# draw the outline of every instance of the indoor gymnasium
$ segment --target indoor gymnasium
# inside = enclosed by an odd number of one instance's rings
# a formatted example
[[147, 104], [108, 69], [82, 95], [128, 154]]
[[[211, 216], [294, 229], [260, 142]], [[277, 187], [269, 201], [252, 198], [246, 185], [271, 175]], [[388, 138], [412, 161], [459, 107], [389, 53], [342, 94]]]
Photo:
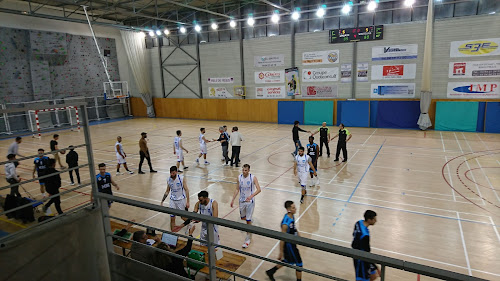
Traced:
[[290, 0], [85, 0], [0, 0], [0, 251], [0, 280], [91, 280], [95, 281], [170, 280], [398, 280], [500, 280], [500, 0], [354, 0], [350, 1]]

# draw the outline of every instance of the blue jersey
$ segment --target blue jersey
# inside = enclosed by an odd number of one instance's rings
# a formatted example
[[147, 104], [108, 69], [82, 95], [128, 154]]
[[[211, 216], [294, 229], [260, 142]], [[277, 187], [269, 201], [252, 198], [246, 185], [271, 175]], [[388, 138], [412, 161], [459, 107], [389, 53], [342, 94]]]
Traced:
[[[281, 225], [286, 225], [287, 227], [287, 233], [290, 234], [294, 235], [298, 235], [298, 233], [297, 229], [295, 225], [295, 219], [293, 215], [291, 219], [288, 215], [289, 214], [285, 214], [283, 219], [281, 223]], [[286, 243], [290, 244], [287, 242], [286, 242]]]
[[41, 156], [43, 157], [38, 157], [34, 159], [34, 163], [36, 167], [36, 169], [39, 175], [41, 175], [48, 167], [47, 168], [49, 158], [46, 156]]
[[307, 155], [309, 155], [312, 159], [314, 163], [314, 159], [315, 160], [317, 156], [316, 151], [317, 153], [317, 145], [318, 144], [314, 143], [311, 145], [312, 144], [307, 144]]
[[98, 191], [101, 192], [109, 194], [112, 194], [111, 181], [111, 177], [110, 173], [105, 173], [105, 175], [103, 176], [99, 173], [98, 175], [97, 173], [96, 179], [97, 183]]
[[370, 238], [369, 229], [364, 225], [363, 220], [359, 220], [355, 225], [354, 227], [353, 236], [352, 248], [368, 252], [370, 252]]

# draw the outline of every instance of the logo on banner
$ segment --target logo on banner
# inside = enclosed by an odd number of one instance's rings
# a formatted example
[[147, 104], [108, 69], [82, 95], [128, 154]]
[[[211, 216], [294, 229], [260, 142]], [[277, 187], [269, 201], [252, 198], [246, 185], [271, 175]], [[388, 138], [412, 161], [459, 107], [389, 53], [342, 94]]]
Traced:
[[404, 48], [390, 47], [384, 47], [383, 51], [384, 53], [397, 52], [405, 52], [408, 50]]
[[329, 62], [331, 63], [335, 63], [338, 59], [338, 54], [336, 52], [332, 52], [330, 53], [329, 53], [327, 57]]
[[466, 70], [466, 63], [454, 63], [453, 68], [453, 76], [465, 76]]
[[475, 94], [482, 94], [491, 93], [496, 91], [498, 87], [498, 84], [469, 84], [471, 85], [457, 87], [453, 88], [454, 91], [462, 93]]
[[383, 66], [383, 76], [403, 76], [404, 74], [404, 65], [391, 65], [387, 66]]
[[477, 40], [479, 41], [474, 41], [468, 42], [463, 44], [458, 47], [459, 52], [466, 55], [482, 55], [487, 54], [494, 51], [498, 49], [499, 45], [495, 42], [487, 40]]
[[316, 96], [317, 93], [315, 87], [307, 87], [307, 95], [310, 96]]

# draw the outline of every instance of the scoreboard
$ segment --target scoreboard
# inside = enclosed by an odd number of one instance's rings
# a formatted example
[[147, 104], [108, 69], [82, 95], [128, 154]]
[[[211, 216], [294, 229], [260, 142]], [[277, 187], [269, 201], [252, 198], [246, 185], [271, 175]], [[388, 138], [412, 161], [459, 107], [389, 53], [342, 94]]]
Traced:
[[332, 44], [338, 43], [353, 42], [369, 41], [378, 40], [383, 40], [383, 25], [379, 25], [377, 26], [360, 27], [354, 28], [341, 29], [329, 30], [329, 42]]

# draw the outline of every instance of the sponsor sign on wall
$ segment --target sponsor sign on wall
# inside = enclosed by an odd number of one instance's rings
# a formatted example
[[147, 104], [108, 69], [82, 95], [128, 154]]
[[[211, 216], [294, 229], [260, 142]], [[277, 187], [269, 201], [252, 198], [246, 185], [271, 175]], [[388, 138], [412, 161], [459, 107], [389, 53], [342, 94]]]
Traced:
[[357, 81], [360, 82], [367, 82], [368, 80], [368, 62], [360, 62], [362, 63], [357, 63]]
[[265, 71], [255, 72], [255, 82], [256, 84], [277, 83], [284, 83], [285, 79], [284, 80], [285, 75], [285, 71], [284, 70], [281, 70], [277, 71]]
[[493, 38], [491, 39], [470, 40], [466, 41], [455, 41], [451, 42], [450, 53], [450, 57], [470, 57], [485, 56], [500, 55], [500, 38]]
[[300, 95], [300, 87], [299, 76], [299, 72], [297, 67], [293, 68], [285, 69], [286, 87], [288, 96], [299, 95]]
[[284, 86], [276, 86], [274, 87], [256, 87], [256, 98], [260, 98], [265, 99], [267, 98], [272, 99], [286, 98], [286, 90]]
[[395, 83], [391, 84], [371, 84], [371, 97], [374, 98], [415, 98], [415, 83]]
[[233, 96], [229, 93], [225, 87], [209, 87], [208, 89], [210, 99], [211, 98], [232, 98]]
[[232, 77], [218, 77], [214, 78], [208, 78], [207, 80], [208, 84], [232, 84], [234, 82], [234, 78]]
[[259, 56], [254, 56], [254, 66], [257, 67], [271, 67], [284, 66], [284, 55], [280, 54], [279, 55]]
[[338, 96], [338, 90], [337, 85], [331, 85], [329, 86], [302, 86], [302, 98], [337, 98]]
[[404, 79], [415, 79], [416, 73], [416, 64], [400, 64], [396, 65], [373, 65], [372, 67], [371, 80], [381, 80]]
[[302, 72], [302, 82], [323, 82], [338, 81], [339, 79], [339, 70], [338, 66], [333, 68], [327, 68], [307, 69], [303, 69]]
[[302, 64], [305, 65], [311, 65], [330, 64], [339, 63], [339, 50], [331, 50], [329, 51], [322, 51], [308, 52], [304, 52], [302, 55]]
[[500, 82], [449, 82], [448, 84], [447, 97], [450, 98], [465, 98], [463, 99], [475, 98], [496, 99], [500, 98]]
[[392, 60], [411, 59], [417, 59], [418, 55], [418, 44], [410, 44], [408, 45], [396, 45], [378, 46], [372, 47], [372, 61]]
[[341, 67], [341, 83], [347, 83], [351, 82], [352, 70], [352, 64], [342, 64]]
[[500, 77], [500, 60], [494, 60], [490, 61], [484, 61], [462, 62], [450, 62], [449, 67], [449, 78], [469, 78], [492, 77]]

